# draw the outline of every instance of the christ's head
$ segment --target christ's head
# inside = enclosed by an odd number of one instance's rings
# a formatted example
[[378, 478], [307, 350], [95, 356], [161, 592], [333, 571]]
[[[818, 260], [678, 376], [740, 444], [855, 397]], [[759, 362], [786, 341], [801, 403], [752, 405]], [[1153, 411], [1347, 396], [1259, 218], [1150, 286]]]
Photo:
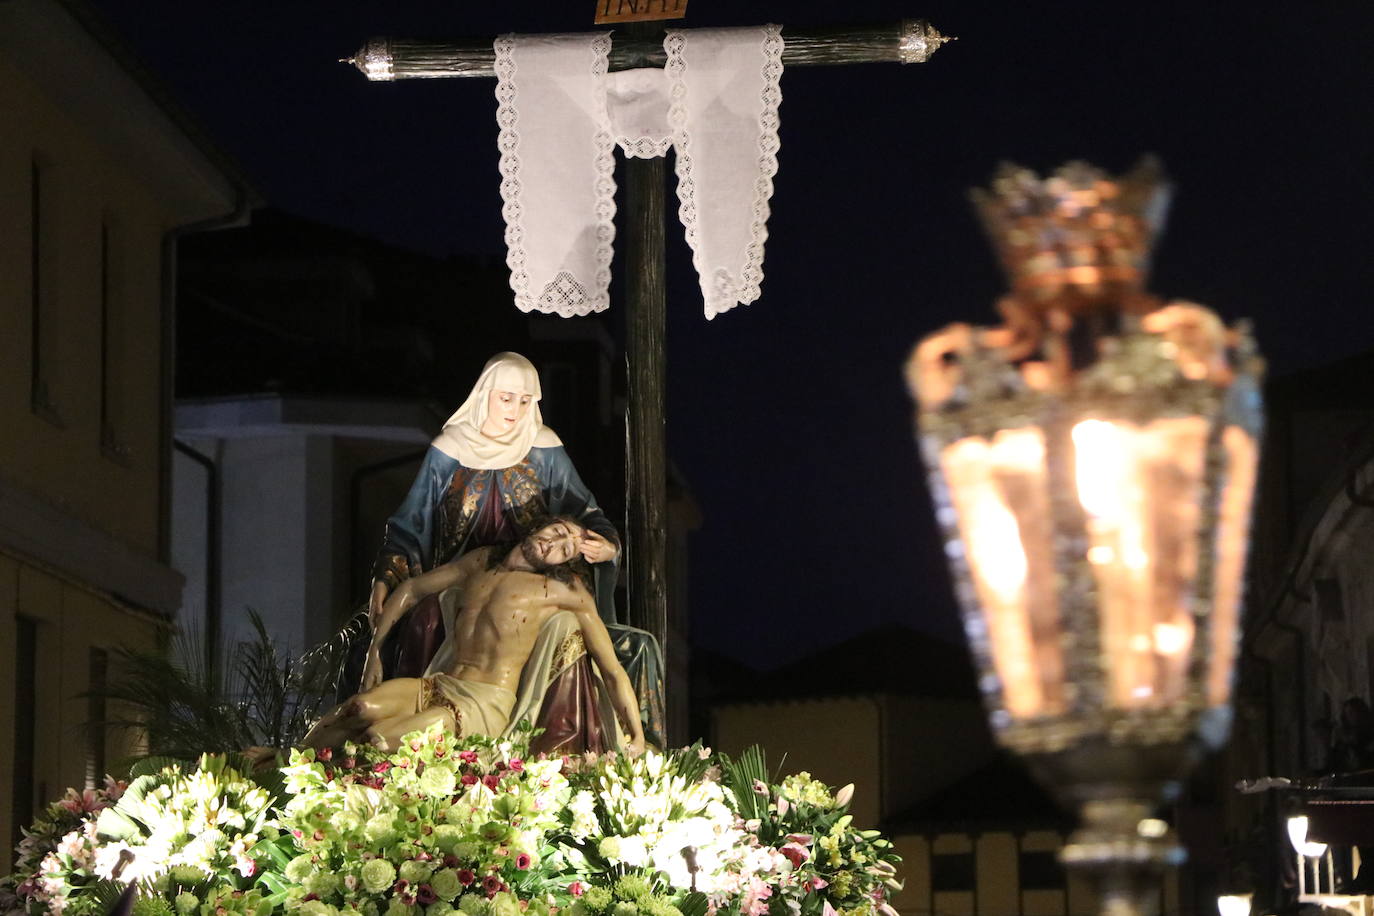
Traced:
[[520, 544], [521, 551], [526, 561], [538, 571], [544, 572], [551, 568], [564, 565], [581, 555], [581, 545], [586, 529], [571, 518], [559, 516], [549, 519], [530, 532]]

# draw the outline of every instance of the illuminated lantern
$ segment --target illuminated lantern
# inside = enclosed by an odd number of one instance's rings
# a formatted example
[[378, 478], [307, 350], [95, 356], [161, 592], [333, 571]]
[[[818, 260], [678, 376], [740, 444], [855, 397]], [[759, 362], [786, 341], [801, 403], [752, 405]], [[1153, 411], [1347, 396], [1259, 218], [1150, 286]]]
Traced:
[[1244, 564], [1262, 418], [1258, 390], [1261, 363], [1245, 328], [1229, 329], [1202, 305], [1162, 302], [1143, 290], [1150, 249], [1162, 219], [1168, 192], [1153, 162], [1118, 180], [1084, 164], [1070, 164], [1048, 179], [1008, 165], [975, 201], [1010, 275], [1011, 291], [998, 305], [1006, 323], [994, 329], [955, 324], [921, 341], [908, 364], [908, 380], [918, 403], [919, 438], [993, 732], [1081, 815], [1082, 826], [1064, 849], [1063, 860], [1097, 881], [1105, 913], [1150, 912], [1160, 871], [1183, 853], [1153, 810], [1173, 795], [1200, 750], [1220, 744], [1228, 731], [1231, 678], [1238, 640]]

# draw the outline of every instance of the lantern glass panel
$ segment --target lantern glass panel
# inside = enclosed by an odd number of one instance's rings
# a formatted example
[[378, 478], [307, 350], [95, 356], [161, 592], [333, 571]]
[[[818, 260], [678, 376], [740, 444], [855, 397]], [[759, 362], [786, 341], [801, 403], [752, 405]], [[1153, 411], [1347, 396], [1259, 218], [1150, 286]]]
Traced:
[[941, 463], [958, 521], [960, 537], [967, 550], [966, 559], [986, 629], [990, 656], [1002, 689], [1002, 706], [1014, 719], [1060, 714], [1065, 710], [1064, 669], [1061, 642], [1062, 631], [1055, 582], [1052, 547], [1052, 526], [1046, 472], [1044, 435], [1037, 427], [998, 430], [991, 438], [966, 436], [941, 451]]
[[1076, 493], [1087, 520], [1087, 557], [1097, 590], [1108, 705], [1123, 709], [1158, 708], [1181, 700], [1186, 692], [1188, 668], [1194, 637], [1193, 597], [1197, 574], [1208, 421], [1200, 416], [1160, 418], [1141, 425], [1118, 420], [1084, 419], [1072, 428]]
[[1258, 450], [1255, 439], [1241, 427], [1231, 426], [1223, 430], [1222, 439], [1226, 468], [1219, 504], [1215, 582], [1211, 626], [1212, 652], [1207, 677], [1207, 701], [1211, 706], [1229, 703], [1233, 668], [1239, 633], [1243, 576], [1248, 538], [1252, 498], [1257, 470]]

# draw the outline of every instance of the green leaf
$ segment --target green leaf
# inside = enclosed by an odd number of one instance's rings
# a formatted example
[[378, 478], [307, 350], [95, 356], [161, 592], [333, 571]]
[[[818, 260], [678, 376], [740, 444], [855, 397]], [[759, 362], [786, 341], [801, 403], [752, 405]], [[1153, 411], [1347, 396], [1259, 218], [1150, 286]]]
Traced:
[[709, 900], [704, 893], [694, 891], [688, 893], [677, 906], [684, 916], [705, 916], [709, 908]]

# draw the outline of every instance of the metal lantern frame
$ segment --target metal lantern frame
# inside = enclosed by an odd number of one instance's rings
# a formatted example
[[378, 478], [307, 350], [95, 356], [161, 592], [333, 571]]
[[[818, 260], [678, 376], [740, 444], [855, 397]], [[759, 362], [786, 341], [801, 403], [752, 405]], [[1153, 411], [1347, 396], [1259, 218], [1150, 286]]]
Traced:
[[[1081, 816], [1082, 825], [1060, 856], [1096, 884], [1104, 913], [1152, 912], [1160, 869], [1183, 860], [1183, 851], [1153, 809], [1173, 797], [1200, 752], [1220, 745], [1229, 730], [1231, 677], [1240, 635], [1241, 589], [1262, 420], [1259, 387], [1262, 365], [1246, 326], [1227, 330], [1212, 312], [1193, 303], [1164, 304], [1140, 291], [1150, 241], [1163, 211], [1159, 197], [1142, 184], [1112, 183], [1090, 167], [1074, 163], [1049, 180], [1009, 168], [999, 180], [1002, 198], [976, 197], [1013, 280], [1013, 293], [1000, 304], [1008, 325], [997, 329], [954, 325], [918, 344], [907, 370], [918, 408], [918, 439], [992, 733]], [[1122, 578], [1130, 559], [1108, 550], [1114, 572], [1095, 570], [1089, 509], [1085, 498], [1074, 435], [1089, 420], [1155, 450], [1132, 453], [1132, 482], [1135, 532], [1169, 529], [1167, 546], [1191, 545], [1183, 560], [1165, 550], [1141, 559], [1136, 579]], [[1165, 608], [1188, 623], [1177, 630], [1191, 640], [1169, 689], [1138, 703], [1120, 701], [1121, 680], [1112, 683], [1124, 607], [1144, 593], [1148, 607], [1131, 624]], [[1155, 474], [1175, 485], [1164, 495], [1193, 494], [1188, 512], [1150, 514]], [[998, 443], [1037, 443], [1015, 476], [996, 458]], [[1176, 440], [1198, 443], [1202, 454], [1179, 457], [1165, 449], [1157, 466], [1141, 458]], [[1163, 677], [1158, 654], [1121, 677]], [[997, 524], [960, 517], [991, 503]], [[1011, 692], [1035, 676], [1043, 679], [1031, 694]], [[986, 567], [999, 563], [1002, 592]], [[1197, 472], [1180, 486], [1186, 459]], [[1115, 618], [1117, 637], [1103, 636]], [[1197, 526], [1184, 534], [1180, 518]]]

